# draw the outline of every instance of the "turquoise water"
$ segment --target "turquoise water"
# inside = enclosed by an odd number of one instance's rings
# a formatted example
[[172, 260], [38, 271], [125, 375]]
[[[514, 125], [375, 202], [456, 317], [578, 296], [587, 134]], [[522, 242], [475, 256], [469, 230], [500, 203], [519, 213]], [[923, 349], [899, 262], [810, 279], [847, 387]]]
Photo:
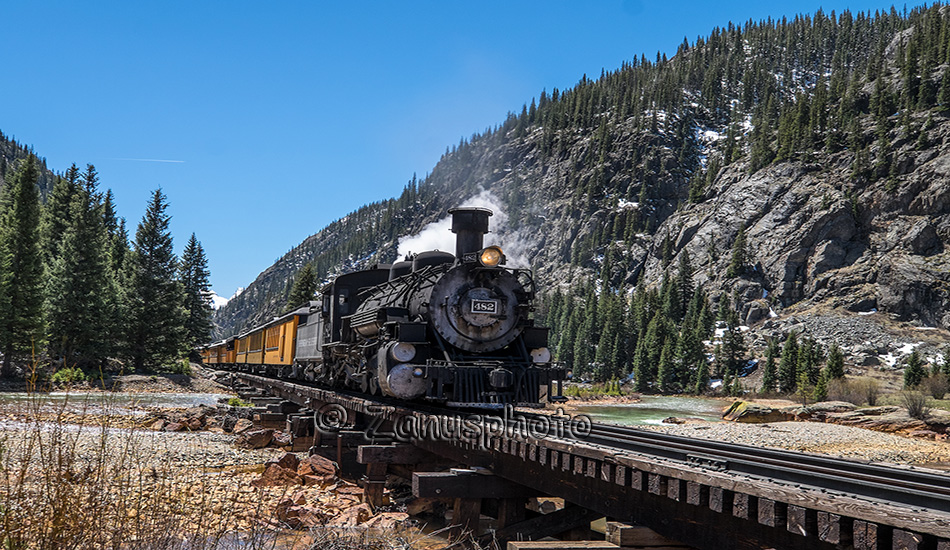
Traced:
[[625, 425], [659, 424], [668, 417], [691, 418], [698, 418], [711, 421], [721, 420], [722, 411], [728, 406], [727, 402], [712, 399], [666, 396], [643, 396], [641, 401], [633, 403], [602, 405], [593, 404], [577, 407], [577, 412], [588, 415], [594, 422], [607, 422]]

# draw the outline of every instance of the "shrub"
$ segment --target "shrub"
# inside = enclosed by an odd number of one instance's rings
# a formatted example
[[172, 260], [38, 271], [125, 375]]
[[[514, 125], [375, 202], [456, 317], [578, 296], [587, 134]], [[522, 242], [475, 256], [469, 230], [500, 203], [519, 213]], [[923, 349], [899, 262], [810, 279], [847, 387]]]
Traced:
[[78, 383], [88, 380], [88, 378], [84, 372], [78, 367], [64, 367], [54, 373], [50, 380], [54, 384], [60, 385]]
[[249, 407], [253, 404], [244, 401], [238, 397], [232, 397], [227, 400], [227, 405], [231, 407]]
[[843, 378], [830, 380], [828, 384], [827, 397], [831, 400], [849, 402], [855, 405], [859, 405], [866, 404], [870, 406], [876, 405], [880, 391], [879, 383], [874, 379], [866, 377], [854, 379]]
[[194, 374], [193, 373], [190, 362], [186, 357], [180, 361], [171, 365], [169, 369], [173, 374], [181, 374], [190, 376]]
[[927, 397], [921, 392], [913, 391], [903, 392], [901, 396], [902, 403], [907, 410], [909, 416], [914, 419], [925, 420], [929, 417], [930, 412], [930, 408], [927, 404]]
[[922, 380], [921, 385], [921, 390], [929, 394], [934, 398], [939, 400], [943, 399], [947, 392], [950, 391], [950, 381], [947, 376], [947, 375], [941, 372], [938, 372]]
[[863, 394], [865, 402], [870, 406], [875, 406], [880, 394], [880, 385], [876, 379], [864, 377], [859, 379], [858, 378], [859, 387]]

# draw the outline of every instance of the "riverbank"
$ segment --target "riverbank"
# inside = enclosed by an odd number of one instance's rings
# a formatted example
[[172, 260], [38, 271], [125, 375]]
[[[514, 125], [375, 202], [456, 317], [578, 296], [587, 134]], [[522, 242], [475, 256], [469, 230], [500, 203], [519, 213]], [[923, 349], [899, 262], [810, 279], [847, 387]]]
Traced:
[[[637, 401], [607, 397], [594, 401], [570, 400], [563, 409], [571, 415], [585, 414], [595, 421], [634, 425], [647, 430], [738, 444], [832, 455], [848, 459], [948, 469], [950, 464], [950, 444], [947, 440], [945, 412], [934, 410], [930, 423], [910, 418], [905, 409], [898, 407], [882, 407], [857, 409], [849, 404], [820, 404], [804, 407], [793, 401], [782, 399], [760, 399], [748, 401], [748, 409], [756, 414], [723, 420], [723, 414], [740, 402], [732, 398], [709, 398], [638, 396]], [[652, 418], [645, 417], [644, 410], [654, 413]]]

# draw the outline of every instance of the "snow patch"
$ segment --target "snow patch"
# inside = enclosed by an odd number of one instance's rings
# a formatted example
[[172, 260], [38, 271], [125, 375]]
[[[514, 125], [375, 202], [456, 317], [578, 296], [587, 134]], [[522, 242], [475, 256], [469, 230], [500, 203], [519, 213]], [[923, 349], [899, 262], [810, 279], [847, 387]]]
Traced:
[[901, 358], [910, 354], [914, 351], [914, 349], [923, 344], [923, 342], [918, 342], [916, 343], [906, 343], [902, 345], [896, 351], [882, 355], [878, 355], [879, 359], [889, 367], [893, 368]]
[[875, 308], [870, 309], [872, 310], [866, 311], [860, 311], [856, 313], [859, 315], [871, 315], [877, 313], [877, 309]]
[[769, 310], [769, 316], [770, 318], [774, 318], [778, 317], [777, 313], [770, 307]]
[[209, 296], [211, 300], [211, 306], [214, 311], [223, 307], [232, 299], [240, 294], [243, 290], [243, 288], [239, 288], [231, 298], [225, 298], [219, 295], [213, 290], [210, 291]]
[[639, 203], [634, 201], [628, 201], [624, 199], [619, 199], [617, 207], [618, 210], [629, 209], [635, 209], [639, 208]]

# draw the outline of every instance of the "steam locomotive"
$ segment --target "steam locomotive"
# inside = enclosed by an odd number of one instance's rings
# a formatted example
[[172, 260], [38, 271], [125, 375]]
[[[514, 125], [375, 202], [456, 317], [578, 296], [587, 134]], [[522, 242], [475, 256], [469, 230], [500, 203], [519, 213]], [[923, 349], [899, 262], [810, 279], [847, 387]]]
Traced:
[[544, 400], [561, 401], [562, 383], [569, 375], [567, 370], [553, 361], [548, 346], [548, 328], [537, 327], [529, 316], [536, 290], [530, 271], [504, 267], [506, 259], [500, 247], [483, 245], [492, 212], [486, 208], [464, 207], [449, 210], [456, 239], [456, 254], [438, 251], [423, 252], [391, 265], [383, 265], [338, 276], [321, 290], [320, 299], [233, 338], [212, 344], [200, 350], [205, 364], [226, 368], [409, 400], [422, 399], [462, 408], [500, 408], [506, 406], [540, 406]]

